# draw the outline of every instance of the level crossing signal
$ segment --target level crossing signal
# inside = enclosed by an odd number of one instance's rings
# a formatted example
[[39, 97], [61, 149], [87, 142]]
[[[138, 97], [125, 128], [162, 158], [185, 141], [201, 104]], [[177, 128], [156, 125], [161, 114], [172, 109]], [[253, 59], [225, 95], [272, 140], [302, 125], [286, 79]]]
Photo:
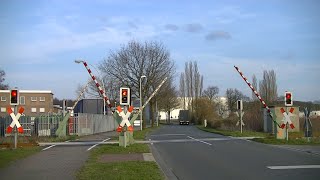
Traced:
[[130, 98], [131, 100], [130, 92], [130, 88], [120, 88], [120, 104], [123, 105], [130, 105]]
[[242, 100], [237, 100], [237, 110], [243, 110], [243, 105]]
[[291, 92], [285, 92], [285, 106], [292, 106], [293, 105], [292, 94]]
[[16, 89], [14, 89], [10, 91], [10, 105], [19, 105], [19, 91]]

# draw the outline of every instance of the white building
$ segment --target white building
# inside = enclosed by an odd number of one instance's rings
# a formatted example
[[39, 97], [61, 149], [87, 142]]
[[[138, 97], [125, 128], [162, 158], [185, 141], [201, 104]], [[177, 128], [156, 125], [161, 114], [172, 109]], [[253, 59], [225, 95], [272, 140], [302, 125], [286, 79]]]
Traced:
[[[170, 117], [167, 116], [169, 116], [167, 112], [161, 111], [159, 113], [160, 117], [160, 121], [164, 121], [170, 118], [171, 119], [176, 120], [179, 118], [179, 114], [180, 110], [183, 110], [188, 109], [188, 106], [191, 102], [192, 98], [188, 97], [177, 97], [180, 103], [180, 105], [176, 108], [171, 111], [170, 112]], [[215, 100], [215, 101], [218, 105], [219, 103], [218, 108], [219, 108], [217, 113], [223, 117], [227, 117], [229, 116], [229, 112], [227, 106], [227, 98], [225, 97], [220, 97]]]

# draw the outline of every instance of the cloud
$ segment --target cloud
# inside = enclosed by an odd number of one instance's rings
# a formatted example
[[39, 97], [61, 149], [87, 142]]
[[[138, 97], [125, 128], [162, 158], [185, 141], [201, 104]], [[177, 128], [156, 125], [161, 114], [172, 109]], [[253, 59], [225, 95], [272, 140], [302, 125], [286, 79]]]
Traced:
[[173, 31], [176, 31], [180, 28], [176, 25], [172, 24], [166, 24], [165, 27], [165, 29]]
[[138, 29], [138, 28], [137, 24], [131, 21], [129, 21], [128, 24], [131, 28]]
[[256, 14], [252, 13], [244, 12], [241, 10], [241, 8], [233, 6], [227, 6], [222, 8], [214, 10], [210, 13], [210, 14], [214, 16], [215, 21], [218, 23], [225, 24], [229, 24], [234, 22], [238, 20], [248, 19], [256, 17]]
[[231, 39], [231, 35], [228, 32], [224, 31], [214, 31], [210, 33], [205, 36], [205, 39], [209, 41], [213, 41], [221, 39], [225, 39], [226, 40]]
[[203, 31], [203, 26], [201, 24], [197, 23], [193, 23], [191, 24], [187, 24], [185, 25], [185, 29], [187, 32], [196, 33], [201, 31], [202, 29]]
[[[34, 26], [30, 31], [22, 32], [21, 33], [26, 35], [27, 39], [15, 41], [14, 43], [3, 45], [5, 44], [0, 45], [0, 49], [1, 59], [5, 59], [0, 63], [4, 64], [8, 64], [12, 61], [18, 64], [42, 63], [52, 61], [53, 55], [70, 51], [78, 50], [91, 47], [99, 44], [100, 45], [106, 44], [111, 45], [116, 45], [126, 43], [133, 37], [141, 40], [145, 40], [157, 36], [157, 32], [154, 26], [148, 25], [141, 25], [139, 29], [128, 31], [127, 28], [119, 27], [110, 27], [106, 26], [98, 29], [80, 33], [73, 30], [56, 22], [46, 23]], [[41, 32], [37, 34], [33, 32]], [[13, 52], [20, 52], [18, 53], [11, 53]]]

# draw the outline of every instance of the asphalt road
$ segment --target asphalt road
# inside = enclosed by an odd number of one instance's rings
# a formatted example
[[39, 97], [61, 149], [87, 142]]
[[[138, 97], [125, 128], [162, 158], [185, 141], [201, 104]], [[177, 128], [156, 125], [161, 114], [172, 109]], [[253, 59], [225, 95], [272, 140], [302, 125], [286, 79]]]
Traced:
[[[163, 141], [163, 143], [155, 143], [151, 145], [155, 158], [168, 178], [169, 179], [180, 179], [187, 180], [192, 179], [196, 180], [203, 179], [244, 179], [248, 180], [252, 179], [256, 180], [259, 179], [273, 180], [277, 179], [281, 180], [288, 179], [292, 180], [311, 179], [320, 179], [320, 155], [307, 153], [286, 148], [258, 143], [247, 140], [231, 138], [198, 130], [195, 126], [165, 125], [151, 134], [147, 139]], [[304, 165], [319, 165], [311, 168]], [[173, 140], [182, 140], [175, 142]], [[186, 142], [182, 142], [185, 138]]]

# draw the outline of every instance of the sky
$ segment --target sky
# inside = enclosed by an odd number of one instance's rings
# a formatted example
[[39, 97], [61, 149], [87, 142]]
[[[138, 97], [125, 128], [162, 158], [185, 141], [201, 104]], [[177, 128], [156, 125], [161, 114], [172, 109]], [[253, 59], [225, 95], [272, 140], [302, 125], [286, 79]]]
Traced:
[[[220, 90], [219, 95], [224, 96], [227, 88], [236, 88], [251, 98], [251, 90], [236, 71], [234, 65], [238, 66], [250, 82], [254, 73], [260, 81], [264, 70], [274, 70], [277, 76], [278, 94], [283, 95], [285, 91], [293, 92], [293, 100], [306, 101], [320, 100], [320, 45], [320, 24], [319, 15], [320, 1], [314, 0], [259, 0], [224, 0], [196, 0], [93, 0], [89, 1], [81, 0], [1, 0], [0, 5], [0, 68], [6, 72], [5, 81], [12, 87], [27, 90], [51, 90], [58, 99], [73, 99], [77, 97], [76, 90], [79, 84], [84, 85], [88, 79], [89, 75], [83, 65], [74, 63], [74, 59], [84, 59], [94, 67], [103, 61], [111, 51], [116, 51], [133, 39], [140, 42], [149, 41], [157, 41], [162, 43], [167, 47], [176, 66], [176, 82], [179, 82], [179, 74], [184, 71], [185, 62], [196, 61], [204, 78], [204, 88], [211, 86], [218, 86]], [[93, 73], [99, 75], [98, 71], [93, 68]]]

